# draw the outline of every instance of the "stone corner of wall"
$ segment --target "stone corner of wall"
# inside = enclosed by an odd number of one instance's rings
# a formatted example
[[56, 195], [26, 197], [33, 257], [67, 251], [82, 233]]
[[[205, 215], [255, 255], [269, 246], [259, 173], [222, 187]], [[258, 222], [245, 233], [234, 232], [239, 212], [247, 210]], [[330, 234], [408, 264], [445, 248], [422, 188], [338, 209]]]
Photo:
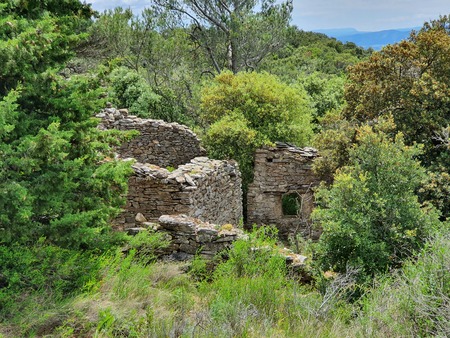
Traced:
[[221, 226], [212, 223], [206, 222], [196, 218], [182, 214], [176, 214], [172, 215], [161, 215], [158, 221], [160, 226], [157, 230], [167, 234], [170, 244], [164, 253], [168, 258], [176, 260], [184, 260], [191, 259], [196, 255], [200, 255], [205, 258], [211, 258], [222, 251], [230, 247], [232, 243], [238, 239], [245, 237], [243, 231], [229, 224]]

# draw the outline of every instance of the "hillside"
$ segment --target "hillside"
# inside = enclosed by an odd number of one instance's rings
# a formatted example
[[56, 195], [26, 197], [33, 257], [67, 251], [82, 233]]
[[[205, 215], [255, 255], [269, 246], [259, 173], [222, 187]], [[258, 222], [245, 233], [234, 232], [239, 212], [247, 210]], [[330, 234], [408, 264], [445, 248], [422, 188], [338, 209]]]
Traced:
[[407, 40], [376, 52], [314, 32], [305, 32], [290, 25], [293, 2], [269, 2], [259, 8], [251, 1], [231, 9], [228, 1], [208, 1], [196, 7], [189, 1], [158, 0], [140, 16], [122, 7], [99, 14], [82, 0], [5, 1], [0, 4], [0, 244], [0, 337], [136, 337], [224, 337], [450, 337], [450, 17], [442, 17], [427, 23]]
[[386, 45], [396, 43], [409, 37], [411, 31], [419, 29], [421, 27], [414, 27], [416, 28], [395, 29], [370, 32], [363, 32], [352, 28], [344, 29], [336, 29], [316, 30], [316, 32], [322, 33], [335, 38], [344, 43], [347, 42], [352, 42], [364, 48], [371, 48], [375, 50], [379, 50]]

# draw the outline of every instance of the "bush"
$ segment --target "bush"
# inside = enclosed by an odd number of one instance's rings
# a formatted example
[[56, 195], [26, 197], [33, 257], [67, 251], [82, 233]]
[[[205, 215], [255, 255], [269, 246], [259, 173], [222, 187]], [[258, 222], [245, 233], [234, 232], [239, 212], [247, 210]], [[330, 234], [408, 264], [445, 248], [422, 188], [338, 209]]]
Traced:
[[0, 166], [5, 169], [0, 171], [0, 190], [2, 194], [0, 201], [0, 244], [16, 243], [33, 245], [41, 237], [45, 237], [48, 242], [62, 247], [88, 249], [109, 247], [111, 236], [105, 236], [110, 230], [109, 220], [119, 212], [127, 190], [127, 177], [132, 171], [129, 163], [112, 160], [111, 140], [117, 143], [123, 138], [118, 131], [101, 131], [96, 128], [98, 120], [92, 118], [92, 114], [101, 106], [99, 82], [88, 75], [72, 76], [68, 81], [54, 70], [49, 70], [36, 76], [36, 81], [40, 81], [40, 85], [35, 87], [30, 84], [17, 91], [11, 91], [9, 95], [0, 100], [0, 109], [8, 111], [7, 130], [0, 130]]
[[189, 122], [184, 107], [180, 106], [175, 96], [171, 91], [164, 89], [153, 90], [143, 77], [137, 72], [131, 69], [124, 67], [119, 67], [112, 71], [109, 77], [111, 88], [111, 94], [116, 104], [124, 108], [128, 108], [129, 112], [145, 118], [161, 119], [170, 122], [176, 122], [185, 123]]
[[2, 269], [0, 275], [0, 322], [15, 315], [38, 299], [42, 307], [53, 306], [67, 297], [78, 293], [87, 285], [91, 285], [100, 277], [99, 272], [102, 267], [102, 259], [89, 252], [83, 252], [72, 250], [64, 249], [51, 245], [45, 245], [43, 238], [36, 246], [26, 247], [20, 245], [0, 246], [0, 265]]
[[429, 242], [416, 260], [408, 261], [400, 272], [390, 278], [382, 280], [374, 290], [362, 300], [362, 312], [358, 322], [367, 332], [378, 332], [380, 336], [445, 337], [450, 336], [450, 239], [447, 225], [437, 237]]
[[350, 150], [350, 165], [338, 171], [333, 184], [330, 188], [321, 187], [315, 194], [320, 206], [313, 212], [313, 217], [324, 229], [318, 245], [318, 261], [323, 269], [345, 272], [349, 266], [361, 267], [364, 275], [369, 276], [387, 271], [391, 268], [400, 267], [403, 261], [418, 251], [435, 228], [439, 226], [438, 214], [432, 207], [426, 208], [421, 206], [415, 193], [425, 173], [419, 162], [413, 158], [420, 153], [419, 146], [408, 147], [404, 145], [401, 133], [393, 140], [381, 132], [375, 133], [371, 127], [363, 127], [358, 130], [357, 140], [358, 144]]
[[236, 75], [228, 72], [224, 72], [216, 77], [210, 86], [205, 87], [201, 94], [201, 119], [210, 127], [205, 136], [204, 142], [211, 156], [221, 159], [237, 159], [243, 174], [244, 189], [251, 180], [253, 156], [254, 151], [263, 145], [271, 145], [276, 141], [292, 142], [300, 146], [306, 144], [312, 133], [310, 121], [311, 117], [311, 110], [306, 93], [299, 88], [294, 88], [282, 83], [277, 77], [266, 73], [240, 73]]
[[131, 237], [128, 242], [128, 247], [133, 250], [135, 250], [134, 256], [140, 263], [147, 264], [156, 260], [158, 253], [159, 252], [170, 244], [165, 235], [160, 232], [152, 232], [149, 230], [139, 232], [136, 236]]

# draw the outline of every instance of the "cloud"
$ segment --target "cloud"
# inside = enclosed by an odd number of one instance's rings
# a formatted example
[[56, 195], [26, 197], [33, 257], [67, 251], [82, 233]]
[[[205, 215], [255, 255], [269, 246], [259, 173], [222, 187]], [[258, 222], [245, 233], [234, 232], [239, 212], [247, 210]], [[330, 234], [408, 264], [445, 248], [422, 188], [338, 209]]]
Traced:
[[[294, 10], [292, 23], [305, 30], [352, 27], [361, 30], [372, 31], [395, 28], [403, 28], [421, 26], [424, 22], [432, 19], [436, 19], [441, 15], [450, 14], [449, 0], [368, 0], [294, 0]], [[91, 0], [94, 9], [100, 11], [113, 8], [119, 6], [126, 8], [130, 7], [134, 13], [138, 13], [151, 3], [151, 0]]]
[[380, 30], [394, 28], [400, 28], [420, 26], [427, 20], [436, 19], [441, 15], [449, 14], [448, 0], [380, 0], [376, 1], [370, 0], [294, 0], [293, 23], [299, 27], [308, 30], [324, 28], [337, 28], [352, 27], [362, 30]]
[[88, 2], [92, 4], [92, 8], [98, 11], [103, 12], [104, 10], [111, 9], [116, 8], [114, 7], [131, 8], [134, 13], [140, 13], [144, 8], [150, 4], [150, 0], [91, 0]]

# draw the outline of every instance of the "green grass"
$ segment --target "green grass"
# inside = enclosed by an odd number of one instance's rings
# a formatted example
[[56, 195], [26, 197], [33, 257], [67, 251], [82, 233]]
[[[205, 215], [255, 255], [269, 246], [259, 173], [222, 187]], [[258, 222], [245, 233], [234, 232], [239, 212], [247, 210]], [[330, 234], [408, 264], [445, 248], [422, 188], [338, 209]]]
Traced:
[[355, 303], [347, 302], [346, 294], [353, 287], [351, 274], [324, 283], [322, 294], [314, 285], [301, 285], [296, 281], [287, 277], [284, 261], [274, 254], [275, 246], [270, 233], [258, 232], [250, 236], [250, 241], [239, 241], [229, 253], [229, 260], [218, 263], [213, 270], [210, 264], [198, 258], [192, 263], [159, 262], [145, 260], [136, 249], [102, 256], [100, 275], [77, 294], [72, 293], [65, 298], [53, 299], [51, 293], [33, 293], [24, 298], [19, 311], [0, 322], [0, 337], [218, 337], [379, 337], [448, 336], [450, 275], [450, 242], [448, 236], [439, 237], [432, 241], [416, 261], [411, 261], [400, 271], [376, 280], [372, 288], [368, 288], [364, 297]]

